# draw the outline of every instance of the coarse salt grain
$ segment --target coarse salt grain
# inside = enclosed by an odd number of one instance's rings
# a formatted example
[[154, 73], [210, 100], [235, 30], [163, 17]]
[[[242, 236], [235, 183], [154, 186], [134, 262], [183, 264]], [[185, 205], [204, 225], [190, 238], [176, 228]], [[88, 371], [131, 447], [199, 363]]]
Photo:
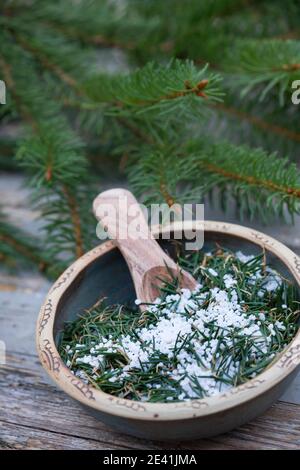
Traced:
[[237, 284], [237, 280], [233, 278], [233, 276], [229, 274], [226, 274], [223, 279], [224, 283], [226, 288], [229, 289]]
[[254, 255], [246, 255], [240, 251], [236, 252], [236, 256], [241, 262], [245, 264], [246, 263], [254, 259]]
[[217, 271], [212, 268], [209, 268], [208, 271], [212, 276], [217, 277], [218, 275]]

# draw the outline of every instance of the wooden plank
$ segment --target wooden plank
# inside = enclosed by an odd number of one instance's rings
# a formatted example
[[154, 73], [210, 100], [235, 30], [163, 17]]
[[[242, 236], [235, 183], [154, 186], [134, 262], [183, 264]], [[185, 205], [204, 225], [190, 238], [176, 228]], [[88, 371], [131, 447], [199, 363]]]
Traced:
[[[91, 416], [73, 400], [54, 386], [50, 386], [45, 382], [44, 373], [36, 356], [29, 356], [18, 354], [8, 353], [8, 364], [2, 368], [0, 375], [0, 387], [1, 393], [0, 398], [1, 420], [10, 423], [40, 429], [45, 431], [62, 433], [82, 438], [95, 440], [106, 444], [107, 448], [117, 442], [122, 447], [128, 447], [128, 436], [113, 432], [105, 425]], [[145, 448], [146, 441], [132, 438], [133, 448]]]
[[[102, 423], [91, 416], [75, 402], [54, 386], [49, 386], [45, 381], [43, 372], [35, 355], [26, 355], [9, 352], [7, 365], [3, 367], [0, 376], [0, 401], [2, 428], [1, 438], [3, 447], [7, 445], [13, 446], [22, 443], [26, 445], [24, 438], [41, 434], [41, 439], [46, 432], [45, 439], [51, 435], [50, 443], [55, 448], [55, 434], [59, 445], [66, 445], [66, 448], [85, 448], [86, 441], [92, 440], [92, 446], [96, 441], [103, 448], [109, 449], [118, 447], [136, 449], [275, 449], [296, 449], [300, 447], [300, 406], [279, 402], [263, 415], [252, 422], [227, 434], [206, 440], [176, 443], [149, 442], [131, 437], [115, 432]], [[9, 428], [5, 431], [6, 425], [16, 426], [17, 433], [14, 440]], [[60, 442], [61, 435], [66, 436]], [[42, 439], [39, 445], [45, 445]]]
[[300, 405], [300, 373], [299, 371], [293, 382], [288, 388], [285, 393], [281, 396], [281, 400], [285, 402], [296, 404]]
[[4, 273], [0, 273], [0, 340], [5, 341], [7, 349], [18, 350], [18, 351], [31, 354], [36, 352], [35, 345], [35, 325], [39, 310], [49, 289], [51, 284], [41, 276], [31, 273], [22, 273], [18, 277], [5, 275]]
[[[278, 402], [263, 415], [249, 423], [227, 434], [210, 439], [208, 448], [221, 449], [261, 450], [266, 449], [299, 449], [300, 443], [300, 411], [298, 405], [292, 405], [282, 402]], [[206, 449], [205, 444], [200, 442], [198, 448]]]
[[122, 447], [112, 444], [108, 447], [100, 442], [76, 437], [59, 433], [56, 433], [15, 424], [0, 422], [0, 450], [50, 450], [105, 450], [122, 449]]

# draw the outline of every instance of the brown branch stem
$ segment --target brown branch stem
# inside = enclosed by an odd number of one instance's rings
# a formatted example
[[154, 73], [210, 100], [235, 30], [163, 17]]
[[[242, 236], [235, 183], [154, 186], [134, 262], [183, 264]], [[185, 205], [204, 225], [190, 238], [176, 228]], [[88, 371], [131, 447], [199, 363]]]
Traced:
[[192, 94], [193, 94], [199, 97], [206, 98], [207, 98], [207, 96], [203, 90], [208, 85], [209, 81], [205, 79], [199, 82], [196, 86], [193, 87], [192, 88], [187, 80], [184, 84], [185, 88], [181, 90], [165, 95], [162, 96], [154, 100], [142, 100], [136, 103], [136, 104], [141, 105], [153, 105], [165, 100], [171, 100], [186, 96]]
[[89, 35], [79, 31], [74, 28], [69, 27], [56, 24], [52, 22], [47, 22], [47, 25], [66, 36], [83, 42], [84, 43], [102, 47], [107, 48], [115, 48], [119, 49], [128, 50], [134, 49], [135, 45], [134, 43], [130, 43], [122, 42], [116, 40], [112, 38], [107, 38], [100, 34]]
[[215, 173], [225, 177], [225, 178], [237, 181], [246, 182], [247, 184], [262, 187], [266, 189], [281, 192], [293, 197], [300, 198], [300, 189], [287, 187], [282, 185], [277, 184], [271, 181], [256, 178], [251, 176], [243, 175], [238, 174], [233, 172], [230, 172], [216, 165], [209, 163], [203, 163], [204, 168], [213, 173]]
[[23, 116], [25, 121], [31, 125], [36, 132], [37, 128], [37, 124], [35, 120], [27, 108], [23, 103], [19, 95], [16, 90], [16, 86], [12, 75], [11, 70], [10, 64], [7, 63], [3, 56], [0, 56], [0, 68], [2, 69], [4, 81], [10, 91], [17, 108], [22, 116]]
[[50, 266], [48, 262], [44, 260], [39, 256], [34, 254], [34, 251], [29, 247], [21, 243], [10, 235], [9, 236], [3, 233], [0, 233], [0, 241], [2, 241], [13, 248], [14, 249], [24, 257], [29, 259], [36, 264], [37, 264], [40, 271], [43, 272]]
[[14, 35], [15, 38], [19, 43], [22, 47], [35, 56], [42, 65], [49, 70], [55, 74], [60, 80], [76, 90], [78, 94], [82, 94], [82, 91], [77, 82], [72, 76], [64, 71], [61, 67], [54, 63], [44, 54], [40, 50], [29, 43], [25, 38], [20, 35]]
[[162, 181], [161, 180], [160, 186], [160, 190], [163, 197], [168, 206], [171, 207], [174, 203], [175, 205], [175, 200], [169, 192], [167, 188], [167, 185]]
[[217, 110], [223, 111], [236, 117], [242, 120], [246, 121], [255, 126], [264, 130], [269, 131], [278, 135], [285, 138], [298, 142], [300, 142], [300, 133], [295, 132], [288, 129], [268, 122], [258, 117], [254, 116], [230, 106], [220, 103], [211, 103], [210, 106]]
[[125, 118], [121, 117], [117, 117], [117, 120], [135, 136], [139, 139], [151, 145], [155, 144], [154, 143], [154, 141], [152, 137], [145, 133], [137, 126], [130, 121], [129, 121]]
[[[0, 66], [3, 71], [4, 79], [14, 98], [20, 113], [24, 119], [30, 123], [35, 133], [38, 133], [38, 125], [26, 106], [24, 106], [15, 89], [15, 85], [12, 76], [11, 72], [10, 67], [0, 55]], [[69, 192], [69, 190], [63, 185], [63, 192], [65, 196], [70, 209], [71, 217], [74, 229], [75, 235], [76, 247], [75, 245], [76, 256], [79, 257], [83, 254], [83, 243], [82, 239], [80, 218], [77, 206], [76, 201]], [[48, 182], [52, 177], [52, 169], [50, 164], [46, 171], [45, 177]], [[69, 85], [73, 85], [73, 80], [68, 80]], [[59, 71], [56, 68], [53, 69], [57, 72]], [[66, 78], [63, 74], [61, 78]]]
[[291, 72], [298, 71], [300, 68], [300, 64], [298, 63], [294, 63], [292, 64], [286, 64], [282, 65], [281, 70], [288, 71], [286, 72]]
[[70, 211], [72, 222], [74, 229], [75, 238], [76, 252], [76, 256], [77, 258], [81, 257], [84, 253], [83, 242], [82, 237], [81, 222], [76, 201], [66, 185], [64, 185], [63, 188], [63, 192], [67, 201]]

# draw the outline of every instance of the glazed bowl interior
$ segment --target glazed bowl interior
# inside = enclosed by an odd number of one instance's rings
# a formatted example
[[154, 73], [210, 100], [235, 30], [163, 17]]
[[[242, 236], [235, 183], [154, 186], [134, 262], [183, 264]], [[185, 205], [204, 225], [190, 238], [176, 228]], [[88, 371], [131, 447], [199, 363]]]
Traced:
[[[129, 270], [125, 261], [118, 249], [116, 248], [103, 254], [90, 263], [86, 267], [74, 280], [64, 293], [60, 300], [55, 318], [53, 333], [56, 345], [58, 346], [61, 333], [64, 327], [65, 322], [74, 320], [88, 309], [92, 307], [99, 299], [105, 297], [107, 304], [113, 304], [117, 303], [129, 305], [133, 304], [135, 298], [135, 292]], [[241, 251], [247, 255], [259, 255], [262, 251], [261, 246], [255, 243], [237, 236], [209, 231], [205, 231], [205, 241], [203, 251], [210, 251], [218, 244], [222, 247], [234, 251]], [[298, 285], [295, 281], [294, 276], [284, 263], [275, 255], [266, 249], [266, 255], [267, 263], [277, 270], [281, 275]], [[173, 242], [171, 233], [171, 240], [158, 240], [162, 247], [176, 260], [176, 245], [179, 241]]]

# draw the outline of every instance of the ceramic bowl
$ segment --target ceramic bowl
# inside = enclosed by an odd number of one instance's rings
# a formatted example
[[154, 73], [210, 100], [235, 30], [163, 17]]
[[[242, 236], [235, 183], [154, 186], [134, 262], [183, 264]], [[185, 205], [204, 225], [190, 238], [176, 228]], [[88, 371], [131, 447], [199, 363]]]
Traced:
[[[47, 372], [60, 388], [85, 407], [95, 416], [104, 422], [122, 432], [144, 438], [163, 440], [183, 440], [207, 437], [228, 431], [252, 419], [266, 410], [286, 389], [296, 374], [300, 361], [300, 331], [280, 355], [275, 358], [271, 365], [256, 377], [242, 385], [213, 397], [182, 402], [163, 404], [158, 404], [133, 401], [112, 396], [87, 385], [71, 373], [60, 357], [57, 348], [60, 333], [66, 320], [72, 320], [89, 308], [100, 298], [105, 296], [113, 303], [118, 302], [123, 303], [133, 301], [135, 294], [128, 268], [121, 254], [111, 241], [107, 241], [86, 254], [79, 259], [64, 272], [51, 289], [40, 312], [37, 324], [37, 346], [40, 359]], [[278, 271], [291, 280], [299, 287], [300, 283], [300, 258], [284, 245], [268, 236], [249, 228], [221, 222], [204, 221], [205, 239], [204, 249], [209, 249], [217, 242], [223, 247], [249, 254], [259, 254], [264, 247], [267, 259]], [[184, 229], [186, 233], [203, 228], [203, 222], [184, 222]], [[161, 243], [172, 256], [173, 242], [165, 240]], [[171, 239], [181, 227], [175, 223], [172, 227]], [[170, 229], [166, 226], [161, 233], [165, 233]]]

